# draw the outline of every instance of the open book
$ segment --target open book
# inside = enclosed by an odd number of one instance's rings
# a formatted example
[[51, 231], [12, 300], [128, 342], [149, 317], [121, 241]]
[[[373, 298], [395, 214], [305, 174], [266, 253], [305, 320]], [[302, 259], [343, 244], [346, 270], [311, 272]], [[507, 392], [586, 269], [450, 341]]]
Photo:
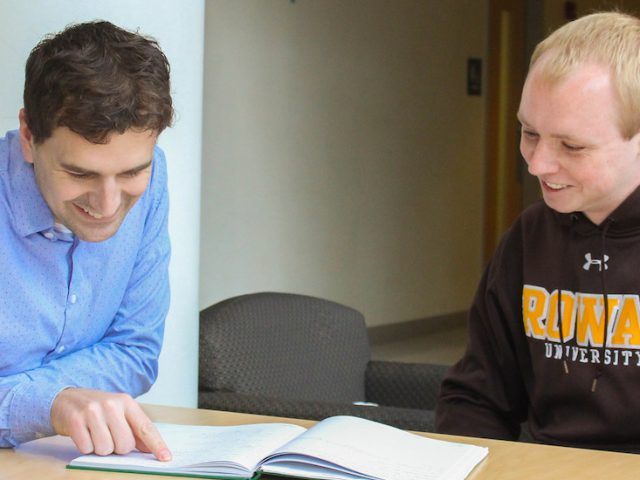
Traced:
[[324, 420], [307, 430], [299, 426], [280, 423], [231, 426], [196, 426], [165, 424], [156, 425], [173, 454], [172, 462], [159, 462], [150, 454], [135, 452], [124, 455], [97, 456], [85, 455], [71, 461], [67, 468], [89, 469], [211, 478], [238, 479], [258, 478], [261, 473], [300, 478], [331, 480], [442, 480], [464, 479], [488, 453], [487, 448], [426, 438], [385, 425], [356, 417], [336, 416]]

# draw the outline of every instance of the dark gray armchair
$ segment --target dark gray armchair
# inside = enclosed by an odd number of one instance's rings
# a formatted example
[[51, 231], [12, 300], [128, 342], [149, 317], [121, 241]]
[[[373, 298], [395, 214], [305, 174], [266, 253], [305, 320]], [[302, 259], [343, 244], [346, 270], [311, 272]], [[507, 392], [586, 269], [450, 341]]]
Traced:
[[[309, 419], [321, 419], [329, 416], [345, 414], [367, 418], [405, 429], [433, 432], [433, 412], [441, 381], [448, 367], [439, 365], [413, 364], [371, 360], [367, 332], [362, 314], [352, 308], [330, 301], [303, 295], [267, 292], [239, 296], [218, 303], [202, 311], [200, 317], [199, 407], [203, 408]], [[368, 402], [379, 406], [359, 405], [353, 402]]]

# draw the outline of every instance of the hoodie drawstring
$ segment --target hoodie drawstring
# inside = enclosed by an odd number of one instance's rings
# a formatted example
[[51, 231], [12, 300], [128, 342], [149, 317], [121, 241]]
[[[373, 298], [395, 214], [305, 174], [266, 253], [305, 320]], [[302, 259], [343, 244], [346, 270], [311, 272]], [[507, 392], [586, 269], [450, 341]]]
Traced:
[[598, 380], [602, 374], [602, 362], [604, 362], [606, 348], [608, 340], [608, 331], [609, 311], [608, 294], [606, 286], [606, 249], [606, 235], [613, 219], [609, 219], [602, 230], [601, 239], [602, 245], [601, 249], [602, 261], [600, 270], [601, 286], [604, 304], [603, 339], [601, 350], [601, 361], [596, 368], [594, 379], [593, 378], [591, 389], [592, 393], [596, 391]]
[[[604, 362], [605, 355], [608, 339], [609, 315], [609, 310], [608, 293], [606, 285], [606, 261], [607, 257], [606, 252], [606, 236], [611, 225], [615, 219], [610, 218], [604, 223], [601, 234], [601, 259], [600, 270], [601, 290], [603, 298], [604, 307], [603, 330], [603, 342], [600, 350], [601, 354], [601, 362], [597, 365], [591, 387], [591, 393], [596, 392], [598, 380], [602, 375], [602, 362]], [[563, 331], [562, 310], [562, 289], [558, 288], [557, 306], [558, 310], [558, 326], [561, 345], [565, 345], [565, 340]], [[569, 366], [565, 355], [563, 355], [563, 365], [565, 373], [569, 375]], [[571, 218], [574, 222], [578, 220], [578, 216], [574, 214]], [[571, 231], [573, 237], [574, 231], [572, 227]]]
[[[557, 289], [558, 293], [557, 300], [557, 306], [558, 312], [557, 316], [558, 320], [558, 326], [561, 344], [563, 347], [565, 342], [564, 337], [563, 331], [562, 312], [562, 289]], [[569, 367], [565, 355], [563, 355], [563, 363], [565, 374], [569, 374]]]
[[[558, 325], [560, 341], [563, 348], [565, 344], [565, 340], [563, 332], [563, 321], [562, 317], [563, 313], [562, 306], [562, 288], [557, 289], [558, 294], [557, 301], [558, 314], [557, 315], [558, 321]], [[575, 229], [572, 224], [572, 228], [570, 229], [571, 237], [569, 244], [571, 248], [575, 243]], [[569, 375], [569, 366], [565, 355], [563, 355], [563, 366], [565, 374]], [[573, 224], [575, 224], [579, 219], [577, 214], [573, 213], [570, 217]]]

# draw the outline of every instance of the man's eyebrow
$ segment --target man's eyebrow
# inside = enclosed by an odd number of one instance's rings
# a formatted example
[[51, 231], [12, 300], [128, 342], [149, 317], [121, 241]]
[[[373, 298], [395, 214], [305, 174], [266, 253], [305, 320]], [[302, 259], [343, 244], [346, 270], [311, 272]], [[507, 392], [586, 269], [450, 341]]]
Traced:
[[151, 159], [147, 161], [147, 162], [124, 172], [121, 173], [126, 174], [132, 174], [137, 173], [146, 169], [151, 166], [152, 162], [152, 159]]
[[67, 171], [68, 171], [81, 174], [90, 174], [97, 173], [72, 164], [67, 163], [63, 161], [59, 164], [61, 168]]
[[[569, 141], [573, 142], [586, 143], [582, 140], [574, 136], [569, 134], [557, 133], [552, 133], [550, 136], [557, 139]], [[531, 128], [521, 114], [518, 112], [516, 116], [519, 122], [523, 128], [527, 129]], [[531, 129], [534, 130], [536, 129]]]
[[[60, 166], [65, 170], [73, 173], [85, 175], [99, 175], [101, 173], [90, 170], [71, 164], [65, 162], [61, 162]], [[119, 175], [135, 174], [148, 168], [152, 163], [152, 158], [146, 162], [133, 168], [123, 172], [120, 172]]]

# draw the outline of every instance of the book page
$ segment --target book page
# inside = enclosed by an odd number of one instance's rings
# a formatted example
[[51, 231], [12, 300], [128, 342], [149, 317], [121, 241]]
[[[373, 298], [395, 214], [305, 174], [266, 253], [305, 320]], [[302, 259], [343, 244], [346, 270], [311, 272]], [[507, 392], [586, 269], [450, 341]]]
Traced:
[[[419, 480], [462, 479], [487, 455], [488, 449], [471, 445], [436, 440], [416, 435], [382, 424], [355, 417], [340, 416], [324, 420], [278, 450], [263, 466], [263, 471], [272, 473], [291, 474], [291, 467], [302, 473], [299, 462], [303, 459], [310, 464], [310, 456], [325, 461], [339, 466], [352, 474], [356, 472], [362, 474], [361, 478], [392, 480]], [[317, 477], [312, 468], [305, 468], [306, 473], [299, 476]], [[349, 475], [330, 476], [326, 474], [320, 478], [356, 478]], [[281, 460], [285, 471], [280, 470], [278, 464]], [[292, 456], [286, 454], [297, 454]]]
[[160, 462], [151, 454], [135, 451], [125, 455], [111, 455], [107, 456], [87, 455], [74, 459], [69, 465], [99, 468], [115, 468], [131, 470], [158, 471], [208, 471], [208, 468], [197, 468], [214, 463], [224, 466], [237, 466], [234, 468], [213, 469], [217, 472], [234, 472], [240, 465], [244, 471], [251, 473], [263, 458], [306, 430], [302, 427], [288, 424], [262, 424], [216, 427], [168, 424], [157, 423], [157, 428], [173, 454], [173, 459], [169, 462]]

